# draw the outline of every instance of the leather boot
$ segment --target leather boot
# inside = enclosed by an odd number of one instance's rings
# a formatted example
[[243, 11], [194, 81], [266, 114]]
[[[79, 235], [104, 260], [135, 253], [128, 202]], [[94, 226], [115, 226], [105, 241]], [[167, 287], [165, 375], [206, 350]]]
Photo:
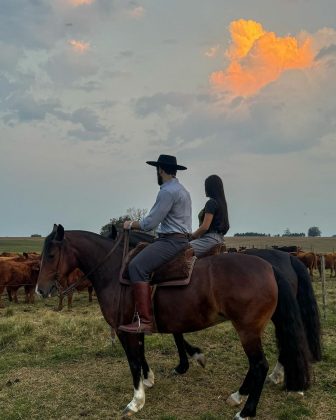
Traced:
[[151, 296], [151, 288], [148, 282], [137, 282], [132, 285], [133, 296], [134, 296], [136, 308], [139, 317], [132, 323], [125, 325], [119, 326], [119, 330], [124, 332], [131, 333], [141, 333], [150, 334], [152, 333], [153, 323], [152, 307]]

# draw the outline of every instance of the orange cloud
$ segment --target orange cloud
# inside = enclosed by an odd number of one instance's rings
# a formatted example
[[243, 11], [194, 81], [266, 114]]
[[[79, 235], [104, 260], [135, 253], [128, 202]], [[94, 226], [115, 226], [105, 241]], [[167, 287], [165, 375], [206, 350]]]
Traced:
[[73, 50], [79, 53], [83, 53], [87, 51], [89, 49], [90, 45], [89, 43], [81, 42], [83, 41], [74, 40], [70, 40], [69, 43], [72, 46]]
[[70, 0], [70, 2], [72, 5], [76, 7], [77, 6], [84, 5], [88, 5], [92, 4], [95, 0]]
[[293, 36], [279, 37], [273, 32], [268, 32], [263, 28], [261, 24], [250, 20], [244, 20], [242, 19], [231, 23], [230, 30], [232, 42], [225, 54], [231, 62], [225, 70], [213, 72], [210, 77], [210, 82], [219, 89], [230, 91], [238, 95], [250, 95], [255, 93], [263, 87], [279, 78], [284, 71], [291, 69], [304, 69], [312, 66], [314, 59], [314, 55], [312, 47], [312, 38], [307, 36], [301, 43]]

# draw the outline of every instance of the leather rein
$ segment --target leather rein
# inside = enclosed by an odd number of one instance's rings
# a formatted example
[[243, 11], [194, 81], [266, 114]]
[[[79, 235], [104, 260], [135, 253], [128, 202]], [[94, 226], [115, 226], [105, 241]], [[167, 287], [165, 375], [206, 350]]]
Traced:
[[118, 238], [116, 242], [112, 248], [101, 261], [91, 269], [88, 273], [84, 274], [74, 283], [69, 286], [63, 290], [61, 285], [59, 281], [61, 275], [59, 270], [63, 254], [63, 248], [60, 255], [55, 276], [55, 284], [60, 297], [64, 297], [74, 290], [80, 284], [92, 274], [100, 267], [101, 267], [103, 263], [107, 261], [109, 257], [113, 254], [116, 249], [121, 242], [123, 238], [125, 238], [124, 243], [122, 262], [122, 266], [125, 259], [128, 253], [129, 247], [129, 230], [125, 230]]

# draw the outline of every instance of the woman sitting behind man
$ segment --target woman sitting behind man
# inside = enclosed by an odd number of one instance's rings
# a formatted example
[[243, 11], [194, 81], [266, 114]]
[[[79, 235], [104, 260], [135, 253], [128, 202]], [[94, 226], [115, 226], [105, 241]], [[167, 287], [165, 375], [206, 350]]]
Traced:
[[212, 175], [205, 179], [205, 194], [209, 199], [206, 203], [204, 209], [198, 214], [200, 227], [192, 234], [192, 239], [190, 243], [194, 251], [194, 254], [198, 257], [206, 253], [214, 246], [219, 243], [223, 243], [225, 235], [229, 229], [229, 224], [227, 207], [222, 180], [218, 175]]

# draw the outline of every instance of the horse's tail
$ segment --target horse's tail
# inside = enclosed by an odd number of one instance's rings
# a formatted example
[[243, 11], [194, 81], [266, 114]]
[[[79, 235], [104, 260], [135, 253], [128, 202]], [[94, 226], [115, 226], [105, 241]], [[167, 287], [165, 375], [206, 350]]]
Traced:
[[289, 283], [283, 275], [277, 268], [273, 267], [274, 274], [278, 285], [278, 301], [277, 306], [272, 318], [274, 324], [279, 352], [279, 362], [283, 365], [285, 374], [285, 382], [287, 390], [292, 391], [304, 391], [310, 386], [309, 351], [299, 308]]
[[322, 359], [321, 338], [321, 332], [320, 319], [318, 307], [311, 281], [311, 279], [306, 268], [302, 262], [296, 258], [291, 256], [291, 263], [297, 275], [298, 281], [297, 300], [301, 314], [301, 316], [305, 330], [308, 344], [312, 357], [312, 361], [319, 361]]

